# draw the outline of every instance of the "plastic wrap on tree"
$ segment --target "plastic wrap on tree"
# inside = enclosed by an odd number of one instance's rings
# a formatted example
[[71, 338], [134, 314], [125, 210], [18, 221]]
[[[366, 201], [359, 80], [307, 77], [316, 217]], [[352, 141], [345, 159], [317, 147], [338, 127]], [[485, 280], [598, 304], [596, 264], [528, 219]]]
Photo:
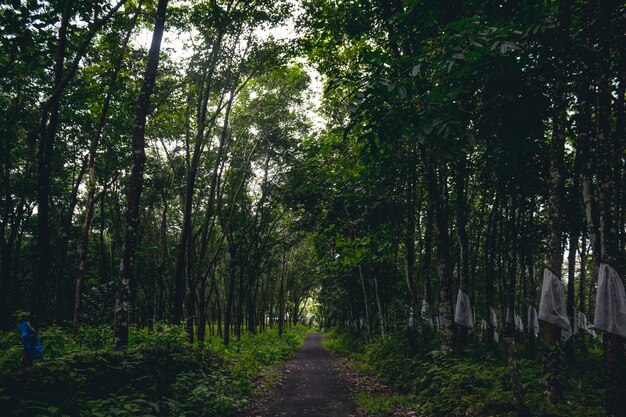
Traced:
[[511, 308], [507, 307], [506, 312], [505, 319], [505, 323], [508, 324], [512, 324], [514, 323], [514, 319], [510, 309]]
[[539, 324], [538, 317], [536, 309], [532, 306], [528, 306], [528, 324], [529, 330], [531, 330], [535, 337], [537, 337], [539, 333]]
[[520, 316], [516, 313], [514, 315], [515, 327], [516, 331], [521, 332], [523, 332], [524, 328], [522, 320]]
[[538, 319], [550, 323], [566, 332], [566, 334], [568, 330], [571, 334], [571, 327], [566, 312], [564, 288], [562, 283], [554, 273], [545, 267], [544, 271]]
[[466, 328], [473, 329], [474, 325], [474, 322], [471, 304], [469, 297], [460, 289], [459, 290], [457, 296], [454, 319], [455, 323]]
[[601, 263], [600, 267], [598, 280], [594, 324], [595, 329], [614, 334], [626, 338], [626, 293], [622, 282], [616, 270], [607, 264]]
[[497, 316], [495, 311], [490, 305], [489, 310], [489, 323], [492, 327], [497, 328]]
[[585, 332], [593, 337], [595, 337], [596, 334], [594, 329], [593, 328], [593, 324], [589, 324], [586, 315], [582, 312], [578, 312], [578, 326], [577, 324], [578, 329], [584, 332]]

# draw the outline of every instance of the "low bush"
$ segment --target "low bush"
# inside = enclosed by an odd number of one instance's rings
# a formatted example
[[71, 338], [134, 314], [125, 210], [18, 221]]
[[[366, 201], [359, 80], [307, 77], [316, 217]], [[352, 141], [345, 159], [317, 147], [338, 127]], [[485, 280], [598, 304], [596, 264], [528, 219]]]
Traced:
[[[326, 346], [337, 353], [349, 356], [357, 369], [373, 374], [396, 389], [400, 395], [390, 396], [361, 393], [357, 398], [364, 409], [374, 415], [387, 415], [393, 405], [401, 404], [413, 410], [420, 416], [517, 416], [506, 356], [501, 351], [489, 352], [482, 347], [471, 346], [461, 355], [448, 350], [433, 349], [436, 341], [404, 332], [390, 335], [384, 339], [376, 338], [366, 343], [360, 335], [352, 330], [339, 330], [330, 331]], [[543, 416], [591, 417], [604, 415], [602, 361], [601, 351], [596, 347], [585, 353], [579, 352], [574, 366], [563, 366], [564, 400], [558, 408], [547, 405], [542, 396], [542, 364], [540, 359], [534, 355], [522, 358], [522, 374], [527, 403], [532, 415]]]
[[43, 329], [40, 333], [45, 355], [29, 369], [21, 369], [22, 349], [18, 332], [0, 333], [0, 409], [3, 415], [20, 417], [41, 416], [95, 416], [99, 417], [128, 416], [232, 416], [254, 395], [257, 379], [267, 369], [289, 358], [299, 347], [306, 333], [306, 328], [296, 327], [285, 331], [282, 338], [273, 330], [257, 335], [246, 334], [226, 347], [219, 338], [210, 338], [200, 346], [190, 344], [182, 327], [157, 324], [152, 332], [134, 327], [130, 329], [129, 349], [114, 352], [111, 348], [111, 330], [107, 327], [83, 327], [75, 337], [58, 327]]

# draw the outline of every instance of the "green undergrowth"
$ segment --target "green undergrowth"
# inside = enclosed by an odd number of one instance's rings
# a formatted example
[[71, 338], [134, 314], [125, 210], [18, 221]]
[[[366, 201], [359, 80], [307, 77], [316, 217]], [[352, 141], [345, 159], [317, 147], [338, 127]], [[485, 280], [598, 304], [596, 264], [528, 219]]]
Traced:
[[[377, 338], [366, 343], [360, 335], [352, 331], [332, 330], [328, 335], [325, 345], [336, 354], [348, 356], [353, 367], [362, 372], [374, 375], [396, 389], [396, 394], [376, 394], [362, 392], [357, 395], [357, 401], [365, 411], [372, 415], [390, 415], [397, 406], [414, 411], [419, 416], [517, 416], [506, 355], [502, 351], [488, 352], [479, 342], [469, 347], [461, 354], [435, 348], [435, 338], [412, 336], [405, 333], [391, 334], [384, 340]], [[557, 407], [547, 405], [542, 396], [542, 365], [540, 353], [528, 354], [522, 345], [517, 345], [521, 358], [522, 373], [526, 403], [532, 416], [594, 417], [604, 415], [603, 401], [604, 393], [602, 355], [597, 345], [586, 353], [576, 352], [575, 363], [567, 367], [564, 359], [561, 367], [564, 397], [562, 404]]]
[[240, 340], [234, 340], [226, 347], [218, 337], [210, 337], [201, 345], [188, 343], [182, 326], [157, 325], [151, 333], [146, 329], [131, 328], [128, 349], [119, 352], [111, 349], [111, 332], [109, 327], [84, 327], [75, 338], [56, 326], [40, 331], [45, 356], [28, 369], [21, 370], [22, 347], [17, 332], [0, 332], [0, 415], [21, 417], [48, 416], [138, 417], [159, 416], [231, 416], [246, 405], [262, 384], [272, 383], [278, 376], [276, 366], [292, 356], [299, 347], [308, 329], [302, 326], [287, 329], [281, 338], [273, 329], [257, 335], [243, 334]]

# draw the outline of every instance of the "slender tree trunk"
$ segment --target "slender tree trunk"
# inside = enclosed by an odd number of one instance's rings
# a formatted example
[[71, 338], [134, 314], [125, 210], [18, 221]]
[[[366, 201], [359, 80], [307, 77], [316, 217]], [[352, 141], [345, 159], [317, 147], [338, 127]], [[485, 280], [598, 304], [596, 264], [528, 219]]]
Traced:
[[232, 313], [234, 298], [234, 293], [236, 273], [236, 263], [237, 249], [234, 243], [232, 235], [232, 231], [228, 230], [229, 241], [230, 263], [229, 274], [227, 286], [227, 294], [226, 305], [224, 315], [224, 344], [228, 345], [230, 341], [230, 332]]
[[[469, 285], [469, 241], [466, 228], [467, 224], [467, 194], [466, 190], [467, 170], [467, 163], [466, 156], [462, 155], [457, 163], [456, 182], [456, 209], [457, 237], [459, 245], [459, 264], [460, 290], [467, 294]], [[467, 345], [469, 336], [469, 329], [459, 325], [459, 337], [458, 344], [461, 349]]]
[[[569, 234], [568, 271], [567, 296], [567, 312], [569, 320], [572, 326], [572, 333], [578, 331], [574, 326], [576, 322], [575, 301], [575, 277], [576, 255], [578, 250], [578, 246], [580, 233], [580, 221], [579, 217], [580, 213], [580, 192], [579, 194], [581, 170], [580, 152], [577, 148], [574, 165], [573, 182], [572, 189], [569, 196], [568, 218], [570, 227]], [[566, 342], [566, 352], [568, 363], [572, 364], [574, 360], [574, 341], [575, 339], [574, 335]]]
[[[485, 298], [486, 302], [485, 317], [490, 317], [490, 308], [495, 309], [495, 289], [494, 285], [495, 265], [495, 227], [496, 215], [499, 209], [499, 200], [497, 192], [489, 216], [487, 228], [487, 233], [484, 252], [485, 254], [484, 264], [485, 278]], [[494, 333], [497, 329], [488, 321], [486, 336], [486, 345], [493, 348], [494, 342]]]
[[93, 21], [77, 49], [70, 67], [65, 71], [65, 64], [68, 28], [72, 15], [74, 0], [69, 0], [65, 3], [59, 27], [58, 38], [53, 66], [54, 80], [52, 93], [42, 104], [39, 125], [39, 135], [37, 147], [37, 164], [38, 168], [37, 187], [37, 195], [38, 211], [37, 224], [39, 257], [38, 261], [37, 272], [34, 278], [31, 302], [33, 315], [36, 320], [42, 321], [46, 315], [46, 302], [48, 298], [49, 286], [49, 273], [51, 265], [49, 210], [51, 180], [54, 145], [58, 125], [62, 94], [75, 75], [91, 41], [97, 32], [124, 4], [127, 0], [121, 0], [116, 4], [102, 17]]
[[[550, 154], [550, 183], [548, 208], [549, 214], [549, 233], [546, 251], [546, 264], [560, 279], [563, 259], [562, 236], [563, 231], [562, 210], [564, 175], [564, 150], [566, 131], [567, 104], [565, 71], [566, 49], [569, 25], [569, 2], [565, 0], [559, 0], [557, 6], [557, 24], [559, 31], [558, 35], [561, 39], [562, 50], [559, 50], [553, 94], [554, 99], [552, 135], [552, 140]], [[558, 328], [547, 321], [544, 325], [544, 357], [543, 361], [544, 373], [544, 390], [547, 400], [553, 404], [560, 402], [561, 392], [559, 375], [560, 367], [560, 348], [558, 342], [560, 332]]]
[[63, 320], [67, 318], [69, 313], [65, 307], [69, 304], [65, 292], [66, 287], [65, 274], [68, 247], [72, 226], [72, 222], [77, 201], [78, 191], [87, 166], [85, 161], [81, 167], [75, 181], [69, 201], [69, 206], [67, 212], [62, 212], [60, 218], [59, 231], [60, 231], [57, 243], [57, 249], [58, 253], [57, 257], [56, 268], [55, 315], [55, 319], [58, 325], [62, 324]]
[[87, 169], [88, 173], [87, 196], [85, 211], [85, 219], [81, 230], [78, 267], [76, 278], [73, 317], [73, 332], [75, 335], [78, 329], [83, 278], [85, 273], [88, 253], [89, 235], [94, 212], [96, 183], [96, 155], [100, 140], [102, 136], [113, 93], [125, 54], [129, 43], [130, 37], [135, 26], [141, 9], [142, 0], [139, 0], [136, 13], [133, 17], [128, 30], [122, 44], [122, 49], [116, 61], [109, 83], [106, 96], [101, 110], [96, 132], [91, 138], [89, 151]]
[[379, 278], [373, 266], [370, 266], [370, 272], [371, 272], [374, 285], [374, 290], [379, 319], [379, 323], [382, 337], [385, 338], [387, 333], [386, 321], [385, 314], [382, 302], [382, 298], [380, 293], [379, 282]]
[[409, 329], [413, 330], [415, 319], [414, 321], [416, 303], [415, 268], [415, 240], [416, 218], [416, 204], [417, 180], [416, 176], [417, 164], [414, 146], [410, 145], [408, 169], [406, 189], [406, 231], [405, 240], [406, 262], [406, 273], [405, 277], [406, 281], [410, 318], [409, 323]]
[[[39, 138], [37, 151], [38, 167], [37, 192], [38, 196], [37, 228], [38, 234], [38, 266], [33, 285], [31, 305], [33, 318], [37, 321], [43, 322], [46, 315], [46, 304], [48, 299], [49, 279], [49, 272], [51, 268], [49, 211], [50, 187], [50, 181], [53, 146], [53, 140], [56, 133], [60, 103], [60, 97], [56, 96], [54, 100], [49, 99], [43, 105], [39, 129]], [[54, 79], [53, 90], [59, 89], [63, 80], [68, 28], [74, 0], [68, 0], [65, 5], [59, 28], [57, 44], [54, 61]]]
[[422, 157], [426, 168], [425, 177], [428, 189], [429, 197], [433, 202], [433, 213], [435, 218], [434, 225], [434, 232], [438, 265], [437, 270], [439, 281], [440, 290], [439, 295], [439, 324], [440, 342], [442, 348], [451, 348], [453, 344], [453, 329], [452, 310], [451, 281], [449, 259], [449, 248], [448, 221], [446, 209], [446, 176], [443, 172], [439, 174], [443, 177], [439, 180], [432, 160], [425, 147], [421, 146]]
[[424, 238], [424, 249], [421, 272], [424, 279], [423, 294], [424, 299], [430, 307], [432, 304], [432, 287], [431, 278], [432, 248], [433, 226], [433, 206], [430, 201], [427, 204]]
[[117, 288], [116, 303], [114, 318], [113, 344], [114, 348], [122, 348], [128, 345], [128, 325], [130, 306], [130, 291], [133, 274], [136, 238], [139, 225], [139, 208], [143, 182], [143, 176], [145, 161], [145, 125], [150, 103], [150, 97], [153, 90], [158, 68], [161, 43], [164, 30], [168, 0], [158, 0], [155, 25], [148, 55], [147, 67], [136, 107], [135, 120], [132, 133], [133, 147], [133, 159], [127, 205], [125, 230], [120, 267], [120, 280]]
[[[611, 135], [610, 122], [611, 100], [611, 81], [612, 75], [611, 66], [610, 35], [612, 7], [613, 3], [607, 0], [599, 0], [598, 6], [599, 26], [598, 36], [599, 58], [599, 83], [597, 113], [597, 154], [596, 162], [597, 166], [601, 260], [615, 267], [618, 266], [624, 255], [618, 253], [619, 243], [619, 235], [617, 229], [619, 222], [617, 216], [619, 211], [614, 170], [618, 168], [613, 166], [611, 156], [615, 149], [615, 145], [619, 140]], [[608, 416], [626, 416], [626, 356], [624, 348], [624, 338], [606, 331], [603, 335], [604, 358], [606, 373], [606, 411]]]
[[283, 254], [282, 258], [280, 278], [279, 297], [278, 327], [278, 333], [281, 337], [284, 331], [285, 317], [285, 304], [286, 298], [285, 294], [286, 290], [287, 264], [286, 254]]

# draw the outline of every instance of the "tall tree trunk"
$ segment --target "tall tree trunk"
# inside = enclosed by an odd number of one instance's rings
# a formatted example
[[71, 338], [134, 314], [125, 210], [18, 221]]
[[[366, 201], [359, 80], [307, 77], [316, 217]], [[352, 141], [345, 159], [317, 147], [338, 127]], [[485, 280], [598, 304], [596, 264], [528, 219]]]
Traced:
[[[191, 162], [187, 171], [185, 193], [183, 204], [183, 224], [178, 248], [174, 281], [174, 301], [171, 320], [172, 323], [178, 323], [182, 320], [183, 308], [183, 302], [185, 291], [185, 283], [184, 276], [187, 247], [191, 233], [191, 222], [194, 190], [201, 154], [204, 148], [207, 134], [207, 126], [214, 122], [217, 114], [207, 123], [208, 102], [212, 90], [216, 63], [221, 46], [223, 32], [220, 27], [217, 34], [216, 40], [212, 48], [208, 75], [202, 79], [200, 86], [201, 93], [199, 97], [198, 113], [196, 117], [196, 130], [194, 147]], [[225, 123], [228, 124], [228, 115]], [[213, 186], [210, 190], [213, 194]]]
[[114, 319], [113, 344], [114, 348], [122, 348], [128, 345], [128, 325], [130, 305], [130, 291], [133, 274], [136, 238], [139, 225], [139, 210], [143, 181], [143, 176], [145, 161], [145, 125], [150, 103], [150, 97], [153, 90], [158, 68], [160, 48], [164, 30], [168, 0], [158, 0], [155, 25], [150, 48], [148, 54], [147, 66], [137, 104], [132, 135], [133, 161], [127, 202], [126, 221], [120, 268], [120, 278], [117, 289]]
[[[569, 194], [569, 200], [570, 200], [567, 219], [568, 217], [570, 229], [569, 232], [568, 272], [567, 295], [567, 312], [569, 320], [572, 326], [572, 332], [578, 331], [574, 326], [576, 322], [575, 301], [575, 269], [580, 232], [580, 192], [579, 194], [581, 170], [580, 152], [577, 147], [575, 158], [574, 166], [572, 190]], [[566, 344], [566, 351], [567, 359], [570, 364], [574, 362], [574, 342], [575, 338], [571, 337]]]
[[[619, 139], [611, 136], [610, 122], [611, 102], [611, 80], [612, 76], [611, 65], [610, 35], [612, 7], [613, 3], [608, 0], [599, 0], [598, 6], [599, 26], [598, 24], [599, 70], [597, 117], [597, 154], [596, 163], [597, 167], [601, 260], [616, 268], [620, 263], [620, 258], [624, 256], [618, 252], [619, 244], [619, 235], [617, 229], [619, 221], [617, 217], [619, 211], [618, 206], [616, 185], [613, 162], [611, 156]], [[626, 412], [626, 358], [624, 348], [624, 338], [606, 331], [603, 335], [604, 358], [606, 371], [606, 411], [608, 416], [624, 416]]]
[[236, 264], [237, 248], [233, 240], [232, 233], [229, 226], [228, 231], [229, 242], [228, 247], [230, 255], [230, 265], [227, 286], [227, 296], [224, 314], [224, 336], [223, 334], [224, 345], [228, 345], [230, 341], [230, 331], [234, 298], [234, 293], [236, 273]]
[[51, 263], [49, 211], [51, 181], [54, 143], [58, 126], [62, 95], [79, 68], [80, 63], [97, 31], [122, 7], [126, 0], [121, 0], [116, 4], [102, 17], [93, 21], [77, 49], [71, 64], [65, 71], [68, 28], [72, 15], [74, 0], [68, 0], [65, 4], [60, 23], [53, 67], [54, 79], [52, 93], [43, 103], [41, 107], [41, 116], [39, 122], [39, 136], [37, 146], [37, 164], [38, 168], [37, 185], [37, 195], [38, 211], [37, 224], [39, 257], [37, 271], [34, 278], [31, 302], [33, 309], [32, 313], [36, 320], [42, 321], [46, 315], [49, 286], [49, 274]]
[[285, 306], [286, 298], [285, 294], [286, 290], [287, 266], [286, 254], [283, 254], [281, 264], [280, 283], [279, 292], [278, 327], [278, 333], [281, 337], [284, 331], [285, 317]]
[[132, 19], [128, 30], [123, 41], [121, 51], [117, 59], [108, 85], [107, 92], [100, 114], [96, 132], [92, 137], [90, 143], [87, 167], [88, 176], [87, 191], [87, 197], [85, 211], [85, 219], [81, 230], [78, 267], [76, 277], [73, 317], [73, 332], [75, 335], [78, 329], [83, 278], [85, 273], [88, 253], [89, 233], [94, 213], [96, 182], [96, 155], [106, 122], [111, 100], [124, 57], [126, 53], [131, 35], [135, 27], [141, 8], [143, 0], [139, 0], [136, 12]]
[[[51, 268], [50, 239], [49, 208], [51, 167], [53, 147], [53, 140], [56, 133], [60, 103], [60, 95], [53, 100], [49, 99], [43, 105], [39, 129], [39, 138], [37, 151], [38, 167], [37, 190], [38, 205], [37, 220], [38, 244], [38, 266], [33, 285], [31, 305], [33, 318], [41, 323], [46, 315], [46, 304], [48, 299], [49, 279], [49, 272]], [[63, 79], [67, 40], [67, 32], [74, 0], [68, 0], [65, 5], [59, 28], [57, 44], [54, 61], [54, 79], [53, 90], [60, 89]]]
[[[467, 160], [465, 154], [459, 157], [456, 169], [456, 229], [459, 246], [459, 264], [460, 290], [467, 294], [469, 285], [469, 241], [466, 228], [467, 224], [467, 210], [468, 212], [466, 184], [467, 176]], [[469, 330], [467, 327], [459, 326], [459, 336], [458, 344], [461, 349], [468, 344]]]
[[415, 268], [415, 240], [416, 218], [416, 204], [417, 180], [416, 176], [417, 164], [414, 146], [410, 145], [406, 190], [406, 230], [405, 241], [406, 263], [406, 273], [405, 277], [406, 281], [410, 318], [409, 323], [410, 330], [413, 330], [415, 319], [414, 321], [416, 303]]
[[[546, 251], [546, 265], [560, 279], [563, 259], [562, 236], [563, 232], [562, 207], [564, 180], [564, 149], [566, 133], [567, 102], [566, 89], [567, 83], [565, 75], [566, 49], [569, 25], [569, 0], [558, 0], [557, 5], [557, 26], [562, 48], [558, 52], [556, 72], [553, 95], [553, 115], [552, 140], [550, 154], [550, 181], [548, 210], [549, 214], [549, 233]], [[560, 348], [558, 342], [560, 332], [558, 328], [550, 323], [544, 322], [544, 332], [543, 336], [544, 350], [543, 366], [544, 376], [544, 392], [548, 401], [554, 405], [561, 400], [561, 392], [559, 375], [560, 367]]]
[[[495, 232], [495, 228], [496, 216], [499, 209], [499, 197], [496, 191], [493, 204], [489, 216], [487, 228], [487, 234], [484, 251], [485, 291], [485, 298], [486, 302], [485, 317], [490, 317], [490, 308], [495, 309], [495, 288], [494, 284], [495, 266], [495, 247], [496, 243]], [[497, 330], [488, 319], [486, 338], [486, 345], [493, 348], [494, 342], [494, 334]]]
[[422, 144], [421, 152], [425, 167], [425, 177], [427, 185], [429, 197], [433, 203], [433, 213], [435, 218], [434, 225], [434, 234], [436, 245], [437, 263], [437, 272], [439, 280], [439, 324], [440, 342], [442, 348], [451, 348], [453, 344], [453, 329], [452, 310], [451, 281], [449, 259], [449, 248], [448, 221], [446, 207], [447, 196], [446, 183], [447, 177], [444, 172], [440, 172], [441, 179], [437, 178], [437, 173], [431, 156]]

